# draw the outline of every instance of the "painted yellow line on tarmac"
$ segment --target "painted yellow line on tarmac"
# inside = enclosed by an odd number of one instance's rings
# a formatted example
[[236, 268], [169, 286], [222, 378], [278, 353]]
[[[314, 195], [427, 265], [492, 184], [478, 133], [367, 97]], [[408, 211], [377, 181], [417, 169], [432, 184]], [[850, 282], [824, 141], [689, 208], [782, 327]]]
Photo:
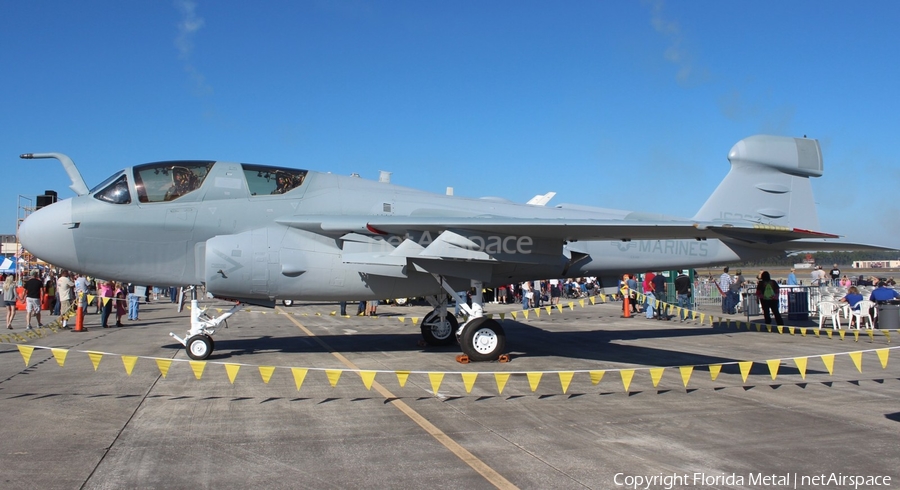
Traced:
[[[394, 395], [386, 388], [377, 381], [373, 381], [372, 386], [393, 405], [415, 422], [429, 434], [498, 489], [516, 489], [516, 486], [460, 445], [404, 402]], [[284, 315], [301, 330], [350, 369], [360, 372], [360, 368], [344, 356], [331, 347], [298, 321], [291, 315]], [[275, 308], [282, 313], [286, 313], [279, 307]]]

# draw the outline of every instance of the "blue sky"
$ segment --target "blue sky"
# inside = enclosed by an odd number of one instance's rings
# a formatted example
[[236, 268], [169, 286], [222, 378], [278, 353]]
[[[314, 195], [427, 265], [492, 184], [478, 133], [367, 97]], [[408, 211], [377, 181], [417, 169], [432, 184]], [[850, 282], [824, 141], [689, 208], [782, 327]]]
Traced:
[[897, 149], [900, 107], [899, 2], [871, 1], [856, 5], [834, 1], [676, 2], [574, 1], [570, 2], [304, 1], [71, 1], [0, 2], [0, 158], [7, 181], [0, 199], [0, 233], [15, 233], [17, 195], [34, 196], [49, 188], [71, 197], [63, 168], [54, 160], [19, 160], [19, 153], [62, 152], [73, 158], [91, 187], [126, 165], [173, 159], [216, 159], [297, 167], [377, 179], [379, 169], [393, 172], [393, 183], [442, 193], [451, 185], [458, 196], [500, 196], [522, 202], [550, 190], [558, 193], [550, 205], [564, 202], [692, 216], [728, 171], [727, 151], [742, 138], [759, 133], [819, 138], [824, 152], [825, 176], [813, 180], [822, 231], [839, 233], [852, 240], [900, 247], [900, 153]]

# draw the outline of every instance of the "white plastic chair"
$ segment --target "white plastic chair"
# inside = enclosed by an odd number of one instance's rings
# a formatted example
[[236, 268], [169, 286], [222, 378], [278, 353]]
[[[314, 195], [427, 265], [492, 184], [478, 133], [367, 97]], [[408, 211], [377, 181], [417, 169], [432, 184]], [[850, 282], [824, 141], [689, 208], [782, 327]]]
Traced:
[[817, 304], [819, 320], [819, 329], [821, 330], [826, 317], [830, 317], [833, 325], [833, 330], [839, 329], [841, 328], [840, 317], [840, 306], [834, 302], [824, 301]]
[[867, 300], [863, 300], [858, 302], [856, 306], [859, 309], [851, 309], [851, 317], [848, 325], [848, 329], [852, 327], [854, 318], [856, 321], [856, 327], [858, 331], [861, 326], [863, 318], [868, 319], [868, 325], [867, 329], [873, 329], [873, 320], [869, 310], [875, 307], [875, 303]]

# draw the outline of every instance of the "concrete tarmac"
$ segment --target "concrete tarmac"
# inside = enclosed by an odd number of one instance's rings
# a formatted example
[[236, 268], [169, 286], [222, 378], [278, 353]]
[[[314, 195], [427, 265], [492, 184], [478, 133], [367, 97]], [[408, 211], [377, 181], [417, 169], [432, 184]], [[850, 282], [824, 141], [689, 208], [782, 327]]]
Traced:
[[[0, 404], [3, 420], [1, 487], [6, 488], [449, 488], [853, 488], [847, 477], [864, 478], [857, 488], [874, 488], [877, 482], [899, 485], [900, 355], [882, 332], [815, 337], [812, 330], [778, 333], [686, 322], [620, 318], [619, 304], [596, 304], [523, 318], [517, 305], [486, 305], [488, 313], [503, 313], [510, 363], [457, 364], [458, 347], [423, 347], [413, 319], [425, 316], [427, 307], [380, 306], [378, 318], [331, 316], [336, 304], [311, 303], [278, 308], [284, 315], [257, 308], [236, 314], [215, 336], [215, 351], [198, 378], [182, 347], [167, 336], [170, 331], [183, 335], [190, 316], [166, 302], [141, 305], [140, 319], [123, 328], [101, 329], [98, 315], [87, 315], [88, 333], [61, 331], [22, 345], [56, 348], [65, 365], [48, 349], [35, 348], [26, 367], [17, 344], [0, 344]], [[754, 361], [745, 382], [737, 361]], [[666, 367], [654, 387], [652, 368]], [[847, 352], [859, 352], [861, 373]], [[173, 360], [164, 378], [158, 363]], [[225, 364], [239, 369], [231, 383]], [[681, 366], [693, 367], [686, 386]], [[828, 354], [835, 354], [832, 375], [827, 369]], [[723, 367], [714, 381], [708, 365]], [[890, 355], [885, 369], [876, 350]], [[796, 358], [808, 360], [803, 377]], [[779, 367], [774, 380], [768, 361]]]

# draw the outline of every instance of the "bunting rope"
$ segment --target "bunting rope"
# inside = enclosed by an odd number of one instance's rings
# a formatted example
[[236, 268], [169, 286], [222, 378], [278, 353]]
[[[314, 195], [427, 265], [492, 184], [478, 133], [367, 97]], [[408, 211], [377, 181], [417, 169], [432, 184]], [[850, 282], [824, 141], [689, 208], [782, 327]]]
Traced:
[[202, 361], [127, 355], [87, 350], [74, 350], [41, 346], [17, 345], [27, 368], [35, 349], [50, 350], [59, 367], [63, 367], [70, 352], [86, 354], [96, 372], [104, 356], [113, 356], [121, 358], [126, 374], [130, 377], [139, 359], [154, 361], [161, 376], [166, 378], [173, 364], [188, 364], [197, 380], [201, 379], [208, 364], [223, 366], [229, 381], [233, 384], [241, 368], [257, 368], [263, 383], [268, 384], [276, 371], [290, 370], [298, 392], [309, 372], [323, 372], [334, 389], [345, 372], [357, 374], [369, 391], [377, 375], [395, 375], [400, 387], [404, 388], [410, 376], [427, 376], [433, 391], [436, 396], [446, 375], [460, 375], [467, 394], [471, 392], [478, 376], [493, 377], [500, 395], [512, 376], [526, 376], [532, 392], [536, 391], [544, 375], [556, 374], [560, 382], [562, 393], [566, 393], [574, 377], [588, 375], [592, 385], [598, 385], [607, 373], [618, 373], [625, 392], [628, 392], [635, 375], [645, 373], [649, 375], [654, 388], [658, 386], [666, 370], [677, 370], [685, 389], [687, 389], [693, 372], [699, 368], [704, 368], [709, 372], [711, 381], [715, 382], [725, 366], [737, 366], [744, 384], [754, 364], [765, 364], [773, 381], [777, 378], [781, 364], [791, 360], [801, 376], [805, 381], [809, 359], [818, 358], [827, 370], [830, 377], [834, 375], [835, 356], [848, 356], [861, 374], [863, 353], [875, 353], [883, 370], [887, 368], [890, 351], [900, 348], [899, 346], [807, 356], [779, 358], [760, 361], [736, 361], [712, 364], [638, 368], [532, 371], [476, 372], [408, 370], [373, 370], [278, 366], [270, 366], [214, 361]]

